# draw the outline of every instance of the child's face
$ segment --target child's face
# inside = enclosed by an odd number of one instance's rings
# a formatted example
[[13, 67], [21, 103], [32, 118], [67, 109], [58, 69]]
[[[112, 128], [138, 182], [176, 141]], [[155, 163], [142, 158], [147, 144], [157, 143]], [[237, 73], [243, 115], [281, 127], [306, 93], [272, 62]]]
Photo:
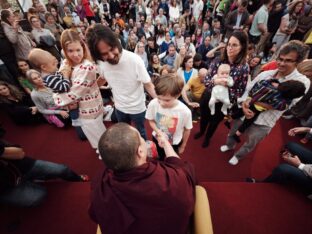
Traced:
[[43, 80], [42, 80], [41, 76], [37, 73], [32, 73], [31, 76], [32, 83], [37, 86], [44, 86]]
[[57, 71], [58, 69], [58, 61], [53, 55], [49, 54], [50, 55], [47, 55], [44, 63], [41, 67], [42, 71], [49, 73], [53, 73]]
[[73, 42], [67, 45], [66, 52], [68, 59], [69, 59], [76, 65], [80, 64], [82, 62], [84, 54], [83, 49], [83, 48], [80, 42], [76, 41], [78, 42]]
[[220, 69], [219, 68], [218, 73], [219, 78], [227, 78], [228, 77], [230, 72], [228, 71], [230, 70]]
[[157, 95], [157, 98], [159, 103], [162, 108], [170, 108], [174, 107], [176, 102], [177, 98], [170, 95], [171, 94], [167, 94], [165, 95]]

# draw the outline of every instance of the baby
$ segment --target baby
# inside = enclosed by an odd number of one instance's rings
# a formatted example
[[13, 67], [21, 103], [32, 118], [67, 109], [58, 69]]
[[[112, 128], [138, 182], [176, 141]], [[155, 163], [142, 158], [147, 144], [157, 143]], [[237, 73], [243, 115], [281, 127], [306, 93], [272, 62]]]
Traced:
[[[218, 101], [223, 103], [221, 110], [224, 115], [227, 115], [227, 110], [231, 105], [229, 97], [229, 92], [228, 87], [232, 87], [234, 84], [234, 82], [232, 78], [229, 74], [230, 74], [230, 66], [227, 64], [221, 64], [218, 69], [217, 73], [213, 78], [213, 80], [216, 85], [213, 88], [211, 93], [211, 97], [209, 103], [209, 107], [211, 112], [211, 116], [215, 114], [215, 105]], [[226, 82], [226, 86], [224, 85], [216, 84], [216, 83], [221, 81]]]

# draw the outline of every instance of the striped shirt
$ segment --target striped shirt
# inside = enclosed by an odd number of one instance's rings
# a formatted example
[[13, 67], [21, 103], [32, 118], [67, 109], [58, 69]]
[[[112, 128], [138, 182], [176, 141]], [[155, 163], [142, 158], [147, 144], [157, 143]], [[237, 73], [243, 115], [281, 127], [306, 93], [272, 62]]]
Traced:
[[53, 90], [53, 92], [57, 93], [61, 93], [68, 92], [70, 89], [70, 82], [69, 80], [64, 78], [62, 74], [62, 73], [57, 71], [57, 72], [48, 75], [42, 78], [45, 84], [45, 86]]

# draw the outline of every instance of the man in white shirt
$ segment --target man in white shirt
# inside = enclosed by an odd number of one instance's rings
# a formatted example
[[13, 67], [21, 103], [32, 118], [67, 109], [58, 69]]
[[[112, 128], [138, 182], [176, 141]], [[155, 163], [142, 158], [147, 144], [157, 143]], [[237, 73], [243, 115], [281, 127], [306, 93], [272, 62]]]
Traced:
[[192, 12], [194, 17], [197, 22], [203, 10], [203, 7], [204, 5], [202, 0], [194, 0], [194, 2], [192, 6]]
[[128, 123], [133, 122], [143, 138], [146, 139], [146, 132], [144, 127], [145, 113], [146, 109], [144, 87], [152, 98], [156, 97], [154, 87], [149, 76], [142, 60], [139, 56], [131, 52], [122, 49], [120, 42], [110, 28], [99, 24], [93, 26], [88, 28], [86, 35], [86, 40], [92, 56], [95, 61], [97, 61], [100, 76], [104, 77], [107, 82], [112, 89], [116, 112], [118, 122], [124, 122]]
[[[304, 84], [307, 92], [310, 86], [310, 81], [308, 78], [297, 71], [296, 67], [304, 58], [306, 54], [306, 50], [302, 42], [296, 41], [298, 42], [290, 42], [284, 45], [280, 51], [277, 61], [278, 69], [264, 72], [258, 75], [252, 82], [248, 83], [244, 94], [240, 99], [243, 101], [242, 108], [246, 118], [252, 118], [254, 114], [249, 108], [249, 101], [246, 99], [250, 90], [254, 84], [262, 80], [270, 79], [274, 78], [281, 82], [292, 80], [300, 81]], [[232, 165], [236, 165], [239, 161], [241, 159], [253, 150], [259, 142], [266, 137], [282, 115], [284, 111], [280, 111], [272, 109], [272, 110], [263, 111], [256, 120], [246, 131], [246, 141], [239, 150], [235, 152], [229, 163]], [[236, 143], [233, 137], [242, 122], [240, 119], [235, 120], [227, 138], [226, 145], [220, 147], [221, 152], [225, 152], [235, 148]], [[295, 104], [299, 99], [294, 99], [291, 104], [291, 106]]]

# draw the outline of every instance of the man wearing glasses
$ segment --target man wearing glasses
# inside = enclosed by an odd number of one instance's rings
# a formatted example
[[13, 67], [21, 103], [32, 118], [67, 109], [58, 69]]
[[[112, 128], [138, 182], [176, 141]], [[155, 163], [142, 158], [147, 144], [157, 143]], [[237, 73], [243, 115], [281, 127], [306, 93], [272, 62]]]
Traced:
[[[304, 84], [307, 92], [310, 86], [310, 80], [305, 76], [298, 72], [296, 68], [299, 63], [302, 62], [307, 52], [304, 44], [298, 41], [291, 41], [283, 46], [277, 59], [277, 69], [275, 70], [263, 72], [247, 85], [244, 95], [240, 98], [242, 102], [242, 108], [246, 118], [251, 118], [255, 115], [249, 108], [249, 101], [246, 99], [251, 88], [259, 81], [275, 78], [280, 82], [291, 80], [299, 81]], [[257, 144], [266, 136], [267, 136], [277, 121], [282, 115], [284, 111], [273, 110], [269, 110], [261, 113], [257, 119], [246, 131], [246, 140], [239, 150], [235, 152], [229, 162], [231, 165], [235, 165], [245, 156], [254, 149]], [[234, 149], [236, 144], [235, 140], [231, 136], [235, 134], [242, 122], [242, 119], [235, 119], [234, 122], [227, 138], [226, 145], [220, 147], [221, 152], [225, 152]], [[291, 104], [292, 107], [299, 99], [294, 99]]]

